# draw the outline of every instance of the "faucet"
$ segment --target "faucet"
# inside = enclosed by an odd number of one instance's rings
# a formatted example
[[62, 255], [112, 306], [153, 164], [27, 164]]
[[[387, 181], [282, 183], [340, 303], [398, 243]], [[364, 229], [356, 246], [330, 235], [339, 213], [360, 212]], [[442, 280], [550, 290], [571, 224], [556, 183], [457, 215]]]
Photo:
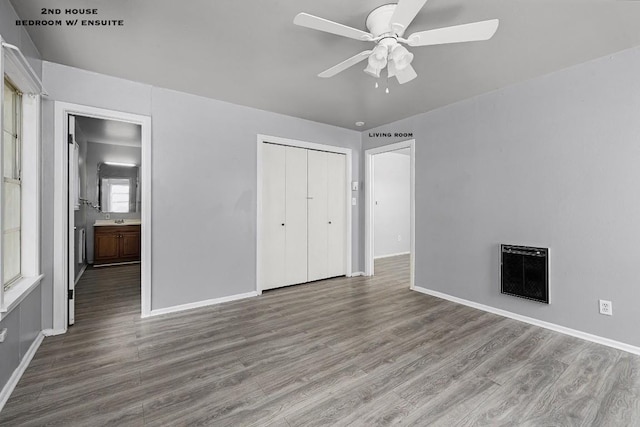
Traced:
[[118, 224], [122, 224], [126, 221], [123, 219], [117, 219], [113, 221], [115, 222], [114, 223]]

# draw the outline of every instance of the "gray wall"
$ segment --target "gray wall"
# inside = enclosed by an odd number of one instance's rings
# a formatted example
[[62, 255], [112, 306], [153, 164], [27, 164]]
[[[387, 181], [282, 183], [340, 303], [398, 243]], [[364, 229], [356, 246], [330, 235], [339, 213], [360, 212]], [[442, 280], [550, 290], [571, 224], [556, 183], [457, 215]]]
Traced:
[[45, 328], [52, 327], [53, 311], [53, 244], [54, 168], [54, 119], [54, 101], [62, 101], [145, 115], [151, 115], [151, 86], [125, 80], [113, 78], [90, 72], [49, 63], [45, 61], [42, 66], [44, 85], [50, 95], [43, 103], [42, 125], [43, 129], [42, 162], [42, 206], [44, 214], [41, 221], [42, 236], [42, 261], [43, 271], [46, 276], [42, 285], [42, 315]]
[[[135, 147], [89, 142], [87, 152], [87, 161], [86, 178], [87, 185], [86, 192], [87, 198], [95, 204], [98, 199], [97, 178], [98, 164], [107, 161], [116, 162], [141, 164], [141, 148]], [[93, 225], [97, 219], [105, 219], [105, 214], [88, 207], [86, 219], [87, 258], [89, 263], [93, 265], [94, 257], [94, 229]], [[109, 213], [110, 219], [137, 219], [141, 217], [141, 212], [134, 212], [130, 213]]]
[[15, 308], [0, 322], [0, 330], [6, 328], [7, 330], [7, 336], [4, 342], [0, 344], [0, 390], [4, 387], [11, 376], [30, 347], [42, 328], [41, 309], [41, 300], [40, 287], [37, 287]]
[[[6, 328], [8, 332], [5, 342], [0, 343], [0, 389], [3, 388], [42, 328], [41, 307], [41, 289], [39, 286], [0, 322], [0, 330]], [[0, 34], [4, 40], [19, 47], [28, 59], [37, 74], [41, 76], [41, 66], [40, 55], [23, 28], [15, 26], [16, 15], [12, 7], [7, 0], [0, 0]]]
[[[353, 148], [353, 180], [359, 178], [360, 133], [335, 127], [146, 85], [46, 62], [43, 66], [45, 83], [51, 99], [152, 116], [152, 252], [152, 308], [156, 309], [248, 292], [255, 290], [256, 224], [256, 145], [257, 133]], [[52, 182], [53, 106], [49, 101], [45, 107], [45, 143], [49, 148], [45, 154], [45, 178]], [[359, 271], [359, 226], [358, 206], [354, 207], [353, 236], [353, 269]], [[52, 289], [50, 283], [43, 291], [43, 299], [51, 301]], [[46, 231], [53, 228], [52, 219], [47, 218], [43, 226]], [[51, 210], [54, 201], [51, 196], [46, 205]], [[50, 309], [44, 316], [50, 323], [52, 314]], [[52, 230], [45, 238], [52, 243]]]
[[374, 256], [377, 257], [408, 252], [410, 251], [410, 156], [394, 152], [387, 152], [373, 156], [374, 169]]
[[[392, 124], [376, 130], [413, 132], [416, 142], [416, 285], [458, 297], [638, 346], [640, 339], [636, 327], [640, 322], [640, 275], [637, 265], [640, 254], [640, 190], [640, 78], [640, 49], [635, 48]], [[539, 304], [500, 294], [499, 243], [550, 247], [550, 305]], [[598, 313], [598, 298], [613, 301], [613, 317], [603, 316]], [[363, 132], [363, 150], [394, 141], [368, 137], [370, 132]]]

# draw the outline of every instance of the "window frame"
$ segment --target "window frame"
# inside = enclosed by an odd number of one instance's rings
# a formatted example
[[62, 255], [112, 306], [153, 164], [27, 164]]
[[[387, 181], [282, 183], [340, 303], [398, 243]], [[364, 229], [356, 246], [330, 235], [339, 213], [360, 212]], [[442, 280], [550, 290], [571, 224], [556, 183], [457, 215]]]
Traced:
[[[3, 84], [3, 90], [2, 95], [4, 108], [4, 92], [7, 86], [16, 94], [13, 103], [12, 109], [15, 110], [15, 116], [12, 117], [14, 130], [13, 136], [16, 141], [14, 148], [13, 159], [13, 164], [14, 172], [14, 177], [4, 177], [4, 158], [0, 170], [2, 171], [3, 197], [4, 193], [5, 183], [10, 183], [17, 184], [20, 189], [20, 196], [22, 193], [22, 184], [21, 180], [22, 168], [22, 98], [23, 94], [13, 83], [8, 76], [4, 75]], [[5, 284], [4, 279], [4, 271], [1, 277], [3, 292], [7, 292], [12, 286], [22, 278], [22, 266], [21, 264], [16, 276], [10, 278]], [[20, 243], [19, 250], [21, 252], [22, 243], [21, 245], [22, 235], [21, 231], [22, 215], [22, 196], [20, 199], [20, 223], [17, 229], [19, 236]], [[2, 234], [0, 238], [4, 239], [5, 230], [4, 227], [4, 220], [2, 220]], [[5, 117], [3, 109], [2, 114], [3, 120], [2, 124], [3, 136], [4, 139], [4, 119]], [[19, 264], [23, 263], [21, 253], [19, 255]], [[2, 151], [4, 156], [4, 141], [2, 141]], [[1, 264], [4, 260], [4, 256], [0, 261]], [[2, 246], [3, 251], [5, 246]]]
[[[39, 285], [43, 277], [40, 271], [40, 219], [41, 215], [40, 196], [40, 174], [41, 100], [42, 84], [26, 59], [15, 46], [8, 44], [0, 36], [0, 74], [7, 79], [22, 95], [20, 116], [21, 126], [21, 222], [20, 226], [21, 234], [21, 277], [14, 281], [7, 290], [0, 286], [0, 321], [4, 318]], [[3, 101], [0, 107], [0, 127], [3, 127], [4, 113], [4, 83], [0, 90]], [[3, 243], [4, 239], [0, 239], [0, 260], [2, 259]], [[0, 151], [0, 174], [4, 166], [2, 162], [3, 153]], [[0, 200], [2, 200], [4, 186], [0, 186]], [[4, 213], [0, 209], [0, 222], [3, 221]], [[3, 267], [0, 261], [0, 277], [2, 277]]]

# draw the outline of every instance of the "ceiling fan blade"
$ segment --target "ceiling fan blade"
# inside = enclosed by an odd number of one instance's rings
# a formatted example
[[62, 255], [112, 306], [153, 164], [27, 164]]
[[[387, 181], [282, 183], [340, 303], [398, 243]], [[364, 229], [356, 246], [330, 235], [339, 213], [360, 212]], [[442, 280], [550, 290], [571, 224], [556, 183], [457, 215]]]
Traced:
[[305, 13], [299, 13], [294, 19], [294, 24], [305, 27], [338, 35], [358, 40], [369, 41], [373, 39], [373, 36], [369, 33], [331, 21], [312, 15]]
[[487, 40], [491, 38], [495, 33], [499, 24], [499, 19], [493, 19], [484, 21], [419, 32], [410, 35], [407, 40], [410, 46], [422, 46], [443, 44]]
[[395, 76], [400, 84], [403, 84], [408, 82], [416, 78], [417, 74], [413, 67], [409, 64], [407, 67], [402, 70], [394, 70]]
[[318, 74], [319, 77], [326, 78], [331, 77], [364, 60], [368, 58], [368, 56], [373, 52], [370, 50], [366, 51], [363, 51], [352, 57]]
[[390, 23], [392, 29], [397, 35], [401, 36], [427, 1], [428, 0], [400, 0], [397, 5], [395, 10], [391, 18]]

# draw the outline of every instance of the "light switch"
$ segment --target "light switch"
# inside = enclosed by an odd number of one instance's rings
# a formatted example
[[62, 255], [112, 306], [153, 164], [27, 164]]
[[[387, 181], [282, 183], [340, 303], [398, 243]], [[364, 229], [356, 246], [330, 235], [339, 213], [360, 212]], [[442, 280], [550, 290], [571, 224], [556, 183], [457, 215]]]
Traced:
[[360, 184], [356, 181], [353, 181], [352, 184], [352, 191], [358, 191], [358, 184]]
[[352, 206], [356, 206], [357, 204], [357, 200], [354, 196], [354, 198], [352, 198]]
[[0, 331], [0, 343], [4, 342], [6, 338], [7, 334], [7, 329], [5, 328]]

